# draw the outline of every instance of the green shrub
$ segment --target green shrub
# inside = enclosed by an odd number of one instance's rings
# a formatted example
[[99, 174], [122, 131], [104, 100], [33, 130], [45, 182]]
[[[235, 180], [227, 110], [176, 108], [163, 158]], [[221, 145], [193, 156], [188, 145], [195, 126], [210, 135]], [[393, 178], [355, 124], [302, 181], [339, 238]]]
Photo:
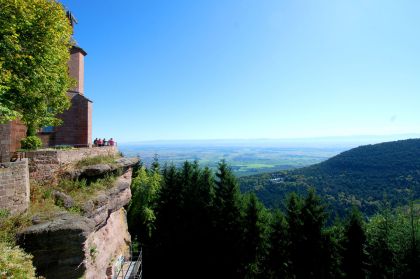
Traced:
[[32, 256], [26, 253], [20, 248], [16, 246], [12, 247], [4, 243], [0, 242], [0, 278], [35, 278], [35, 269], [32, 263]]
[[35, 150], [41, 147], [42, 146], [42, 142], [40, 138], [36, 136], [27, 136], [21, 140], [21, 147], [22, 149], [31, 150]]
[[87, 166], [99, 164], [110, 164], [115, 163], [115, 160], [120, 156], [108, 155], [99, 155], [101, 156], [89, 157], [88, 157], [77, 162], [76, 165], [77, 168], [81, 168]]
[[54, 146], [53, 149], [60, 150], [69, 150], [74, 149], [74, 147], [70, 145], [56, 145], [58, 146]]
[[9, 216], [10, 214], [9, 210], [0, 208], [0, 220], [3, 218], [5, 218]]

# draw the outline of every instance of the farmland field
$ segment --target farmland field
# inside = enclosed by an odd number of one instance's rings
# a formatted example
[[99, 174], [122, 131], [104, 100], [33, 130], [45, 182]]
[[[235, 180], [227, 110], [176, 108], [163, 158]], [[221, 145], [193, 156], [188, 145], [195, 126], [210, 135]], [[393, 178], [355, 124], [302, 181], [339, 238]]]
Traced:
[[119, 148], [125, 156], [139, 156], [146, 165], [150, 164], [157, 153], [160, 164], [173, 163], [178, 166], [187, 160], [191, 161], [198, 160], [201, 165], [215, 168], [220, 160], [223, 159], [229, 163], [236, 175], [241, 176], [297, 168], [321, 162], [347, 149], [344, 147], [330, 147], [322, 146], [318, 147], [304, 146], [291, 146], [286, 144], [266, 145], [268, 144], [246, 143], [242, 142], [238, 143], [233, 142], [225, 143], [204, 142], [178, 143], [145, 143], [120, 145]]

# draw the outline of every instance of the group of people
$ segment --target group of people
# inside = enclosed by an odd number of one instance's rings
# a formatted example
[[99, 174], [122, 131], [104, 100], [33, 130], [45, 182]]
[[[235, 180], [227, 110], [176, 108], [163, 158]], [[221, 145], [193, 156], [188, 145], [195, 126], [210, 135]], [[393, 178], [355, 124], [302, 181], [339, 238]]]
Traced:
[[116, 142], [112, 139], [114, 138], [110, 138], [108, 141], [104, 138], [105, 139], [95, 138], [94, 143], [93, 141], [94, 146], [100, 147], [105, 146], [112, 146], [116, 145]]

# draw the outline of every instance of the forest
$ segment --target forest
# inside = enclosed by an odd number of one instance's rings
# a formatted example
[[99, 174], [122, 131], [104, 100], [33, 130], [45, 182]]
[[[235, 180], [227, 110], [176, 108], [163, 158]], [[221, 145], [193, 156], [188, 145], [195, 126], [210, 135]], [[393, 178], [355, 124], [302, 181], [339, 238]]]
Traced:
[[284, 207], [284, 199], [288, 193], [295, 191], [304, 195], [309, 190], [313, 186], [334, 212], [342, 216], [354, 205], [358, 205], [363, 212], [369, 215], [374, 214], [384, 199], [390, 202], [392, 207], [405, 205], [411, 200], [420, 199], [420, 139], [405, 140], [362, 146], [344, 152], [321, 163], [294, 170], [279, 172], [269, 173], [239, 178], [241, 190], [255, 192], [265, 205], [272, 208]]
[[385, 201], [376, 213], [368, 218], [355, 206], [347, 212], [346, 217], [327, 222], [331, 213], [313, 188], [302, 195], [294, 193], [287, 194], [283, 210], [266, 208], [253, 193], [241, 194], [237, 179], [225, 161], [220, 161], [216, 173], [206, 167], [202, 168], [197, 162], [186, 162], [180, 167], [169, 165], [160, 166], [157, 160], [148, 168], [141, 165], [135, 171], [132, 186], [133, 197], [128, 209], [128, 220], [130, 233], [137, 244], [142, 247], [144, 264], [143, 273], [146, 278], [415, 278], [420, 266], [420, 235], [419, 208], [412, 202], [394, 209]]

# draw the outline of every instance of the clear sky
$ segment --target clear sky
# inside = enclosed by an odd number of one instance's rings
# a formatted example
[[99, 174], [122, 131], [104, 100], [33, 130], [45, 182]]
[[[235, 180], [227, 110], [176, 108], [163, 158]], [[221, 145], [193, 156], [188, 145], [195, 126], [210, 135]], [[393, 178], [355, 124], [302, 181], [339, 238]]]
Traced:
[[341, 1], [257, 0], [165, 0], [133, 0], [129, 1], [93, 0], [62, 0], [63, 4], [73, 12], [79, 22], [75, 30], [75, 39], [88, 53], [85, 62], [85, 94], [94, 101], [93, 124], [93, 137], [114, 137], [118, 142], [153, 140], [189, 139], [282, 138], [378, 134], [420, 133], [420, 1], [356, 0]]

